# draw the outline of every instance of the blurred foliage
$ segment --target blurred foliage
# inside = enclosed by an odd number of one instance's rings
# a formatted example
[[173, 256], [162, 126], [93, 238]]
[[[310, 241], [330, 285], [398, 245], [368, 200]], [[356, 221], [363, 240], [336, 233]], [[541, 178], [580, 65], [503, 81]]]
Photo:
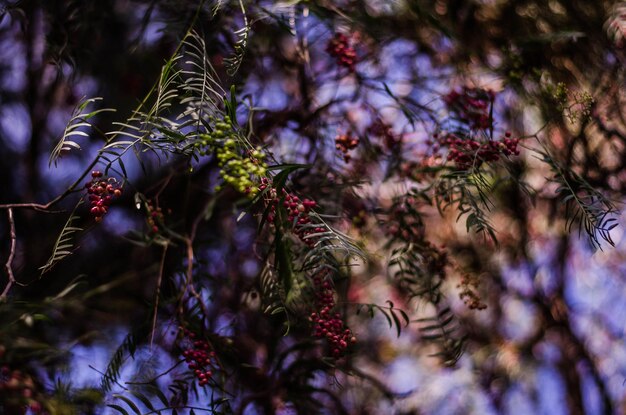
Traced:
[[[550, 371], [566, 413], [623, 413], [626, 401], [619, 379], [626, 370], [623, 358], [623, 300], [590, 305], [580, 277], [605, 287], [604, 299], [624, 290], [620, 210], [626, 183], [626, 120], [624, 109], [626, 3], [600, 0], [538, 1], [347, 0], [343, 1], [154, 0], [60, 1], [19, 0], [0, 4], [0, 238], [3, 269], [0, 316], [0, 412], [9, 414], [156, 413], [523, 413], [511, 403], [522, 393], [528, 408], [540, 408], [548, 389], [532, 382]], [[408, 363], [403, 380], [432, 379], [408, 390], [396, 388], [394, 366]], [[464, 372], [472, 380], [457, 393]]]

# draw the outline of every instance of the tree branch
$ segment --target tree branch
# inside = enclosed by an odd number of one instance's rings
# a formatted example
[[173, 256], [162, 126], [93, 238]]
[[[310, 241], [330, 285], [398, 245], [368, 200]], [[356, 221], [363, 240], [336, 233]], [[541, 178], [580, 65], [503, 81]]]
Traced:
[[6, 297], [12, 285], [16, 283], [12, 268], [12, 263], [15, 255], [17, 239], [16, 236], [15, 224], [13, 215], [13, 211], [10, 207], [8, 210], [8, 218], [10, 229], [10, 251], [5, 267], [8, 277], [8, 281], [3, 291], [0, 295], [0, 300], [4, 300]]

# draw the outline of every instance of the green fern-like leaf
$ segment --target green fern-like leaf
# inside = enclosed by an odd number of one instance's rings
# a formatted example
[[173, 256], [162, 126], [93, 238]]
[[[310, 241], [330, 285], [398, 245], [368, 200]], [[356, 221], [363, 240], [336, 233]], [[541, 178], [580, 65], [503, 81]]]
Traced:
[[[114, 394], [113, 397], [122, 401], [137, 415], [141, 415], [142, 413], [138, 406], [134, 401], [127, 397], [121, 394]], [[129, 413], [128, 412], [124, 410], [125, 413]]]
[[227, 68], [227, 73], [232, 76], [239, 70], [244, 57], [247, 46], [250, 29], [249, 23], [247, 17], [245, 8], [242, 0], [239, 0], [240, 10], [241, 8], [244, 23], [243, 27], [234, 32], [237, 37], [237, 40], [234, 47], [234, 52], [231, 57], [224, 59], [225, 64]]
[[431, 265], [434, 259], [439, 258], [441, 255], [429, 245], [425, 245], [414, 243], [410, 243], [403, 247], [392, 250], [392, 257], [389, 263], [389, 270], [393, 279], [401, 290], [410, 299], [424, 300], [433, 304], [438, 304], [443, 295], [441, 292], [441, 285], [445, 276], [443, 269], [432, 269]]
[[39, 268], [41, 271], [41, 276], [49, 271], [60, 261], [72, 254], [74, 247], [74, 234], [83, 230], [81, 227], [72, 226], [74, 222], [79, 219], [79, 216], [75, 215], [76, 210], [83, 202], [82, 198], [77, 204], [64, 225], [59, 236], [55, 242], [51, 256], [45, 264]]
[[422, 325], [419, 328], [421, 335], [421, 339], [431, 342], [437, 345], [440, 350], [432, 356], [439, 357], [446, 366], [454, 366], [458, 360], [462, 356], [465, 345], [466, 336], [462, 335], [457, 319], [449, 307], [440, 307], [440, 311], [433, 317], [417, 319], [413, 321]]
[[279, 281], [274, 274], [271, 267], [266, 265], [263, 269], [260, 276], [261, 296], [263, 304], [263, 311], [267, 314], [273, 315], [282, 312], [286, 312], [285, 301], [285, 292]]
[[212, 17], [215, 17], [219, 12], [222, 8], [223, 4], [223, 0], [217, 0], [211, 10]]
[[[383, 306], [375, 304], [357, 304], [356, 314], [358, 315], [365, 311], [370, 318], [372, 318], [376, 315], [376, 311], [384, 316], [390, 328], [395, 328], [398, 337], [400, 337], [403, 327], [409, 326], [410, 320], [408, 315], [403, 309], [395, 308], [393, 302], [387, 301], [388, 306]], [[401, 322], [400, 316], [402, 320]]]
[[[107, 166], [117, 163], [121, 164], [122, 157], [131, 150], [141, 163], [143, 152], [151, 152], [159, 158], [169, 158], [171, 154], [193, 154], [195, 144], [201, 135], [211, 132], [213, 119], [223, 119], [223, 111], [218, 107], [226, 93], [219, 83], [217, 73], [211, 65], [206, 52], [206, 46], [203, 38], [195, 32], [190, 32], [183, 41], [181, 49], [163, 66], [159, 79], [151, 94], [154, 101], [148, 110], [139, 110], [124, 122], [114, 123], [116, 130], [108, 133], [109, 141], [101, 151], [101, 157], [107, 162]], [[177, 113], [173, 112], [173, 108], [182, 109]], [[115, 140], [121, 136], [123, 140]]]
[[484, 171], [475, 169], [473, 170], [464, 170], [456, 171], [443, 175], [436, 187], [435, 192], [435, 199], [438, 209], [442, 211], [453, 205], [457, 206], [459, 213], [457, 220], [464, 216], [466, 217], [466, 225], [468, 232], [472, 230], [479, 234], [483, 235], [494, 242], [497, 242], [496, 232], [488, 217], [488, 212], [492, 209], [493, 204], [489, 196], [493, 190], [494, 185]]
[[65, 129], [60, 139], [52, 151], [49, 158], [49, 166], [54, 164], [56, 168], [59, 159], [63, 153], [68, 152], [74, 149], [81, 150], [80, 145], [74, 139], [74, 137], [90, 137], [86, 130], [93, 127], [89, 120], [99, 114], [105, 112], [114, 112], [116, 109], [106, 108], [100, 109], [88, 112], [86, 110], [89, 106], [101, 100], [100, 96], [95, 98], [83, 99], [74, 109], [72, 116]]
[[176, 119], [189, 118], [188, 124], [195, 124], [195, 131], [191, 134], [198, 134], [203, 132], [202, 126], [208, 123], [210, 117], [215, 116], [219, 113], [218, 104], [226, 94], [219, 82], [219, 78], [207, 55], [204, 39], [193, 31], [184, 42], [185, 50], [185, 60], [186, 68], [181, 71], [184, 79], [180, 86], [183, 96], [179, 103], [187, 108]]
[[[163, 65], [158, 81], [142, 104], [143, 109], [137, 110], [127, 121], [113, 123], [118, 129], [107, 133], [107, 144], [101, 151], [101, 156], [110, 166], [120, 160], [123, 155], [132, 149], [139, 160], [143, 151], [151, 151], [162, 150], [166, 153], [173, 151], [172, 142], [180, 141], [182, 133], [172, 139], [172, 134], [163, 134], [164, 130], [168, 132], [180, 130], [178, 123], [170, 119], [168, 111], [173, 107], [179, 104], [181, 98], [178, 86], [181, 78], [181, 70], [178, 65], [183, 54], [177, 53]], [[154, 101], [147, 111], [145, 105], [151, 97]], [[116, 140], [119, 136], [131, 139]]]
[[136, 333], [130, 332], [125, 338], [121, 345], [117, 349], [113, 355], [101, 380], [101, 387], [103, 391], [108, 392], [111, 390], [112, 386], [119, 378], [122, 365], [127, 354], [133, 357], [136, 350], [139, 338], [141, 333]]
[[545, 148], [543, 152], [538, 150], [539, 158], [548, 165], [554, 174], [551, 180], [559, 185], [556, 191], [566, 209], [566, 228], [569, 232], [575, 224], [578, 228], [580, 233], [584, 230], [593, 249], [601, 248], [601, 241], [605, 241], [612, 246], [615, 245], [609, 232], [618, 225], [616, 216], [618, 212], [614, 204], [600, 192], [591, 186], [584, 178], [573, 171], [563, 169]]
[[315, 243], [312, 248], [306, 254], [304, 258], [303, 265], [303, 269], [310, 269], [315, 268], [316, 264], [329, 265], [333, 268], [338, 268], [355, 259], [366, 260], [367, 256], [365, 252], [360, 248], [354, 240], [347, 235], [332, 227], [325, 221], [323, 216], [315, 212], [311, 212], [309, 216], [312, 220], [310, 224], [302, 225], [301, 228], [306, 229], [313, 229], [320, 228], [324, 230], [309, 234], [305, 239], [312, 239]]

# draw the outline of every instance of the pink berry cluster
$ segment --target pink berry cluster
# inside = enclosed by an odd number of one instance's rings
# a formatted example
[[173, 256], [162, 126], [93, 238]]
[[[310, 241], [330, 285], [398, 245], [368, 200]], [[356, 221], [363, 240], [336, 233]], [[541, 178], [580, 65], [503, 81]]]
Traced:
[[357, 147], [359, 143], [359, 138], [352, 135], [350, 131], [345, 134], [338, 135], [335, 139], [335, 145], [336, 149], [340, 151], [343, 155], [344, 160], [346, 163], [350, 162], [351, 158], [349, 151]]
[[459, 297], [466, 305], [470, 310], [483, 310], [487, 308], [487, 304], [482, 299], [479, 293], [480, 285], [481, 281], [478, 275], [466, 273], [461, 273], [461, 282], [456, 286], [462, 290], [459, 293]]
[[333, 358], [339, 358], [345, 354], [349, 345], [356, 343], [357, 339], [345, 324], [339, 313], [333, 312], [335, 305], [335, 291], [330, 281], [326, 280], [326, 273], [316, 275], [313, 279], [316, 296], [316, 309], [319, 311], [311, 313], [309, 319], [313, 323], [314, 337], [326, 339]]
[[287, 216], [287, 222], [293, 227], [292, 230], [305, 244], [311, 247], [315, 244], [314, 238], [307, 237], [316, 233], [320, 233], [326, 230], [322, 227], [318, 227], [304, 226], [312, 223], [310, 216], [311, 210], [317, 206], [316, 202], [306, 198], [301, 200], [298, 196], [288, 192], [284, 189], [282, 191], [282, 198], [278, 194], [278, 192], [272, 187], [269, 179], [265, 177], [261, 179], [260, 191], [270, 189], [266, 194], [265, 201], [269, 208], [269, 212], [267, 216], [267, 220], [270, 224], [274, 224], [276, 219], [277, 209], [282, 199], [282, 205], [285, 208]]
[[6, 406], [0, 405], [0, 409], [5, 409], [8, 413], [25, 414], [29, 411], [33, 414], [43, 414], [43, 405], [35, 398], [36, 390], [35, 384], [31, 376], [18, 370], [11, 370], [9, 366], [5, 365], [0, 368], [0, 403]]
[[210, 344], [205, 340], [198, 339], [196, 334], [188, 330], [183, 328], [184, 336], [189, 340], [190, 346], [183, 351], [182, 355], [187, 363], [190, 370], [192, 370], [198, 381], [199, 386], [204, 386], [208, 384], [213, 375], [213, 372], [217, 366], [216, 356], [215, 352], [211, 350]]
[[91, 208], [90, 211], [96, 222], [100, 222], [105, 214], [107, 213], [109, 207], [112, 202], [114, 197], [119, 197], [122, 193], [121, 187], [115, 178], [109, 177], [103, 177], [103, 172], [95, 170], [91, 172], [92, 179], [84, 185], [87, 190]]
[[455, 114], [461, 122], [468, 124], [471, 129], [485, 130], [491, 128], [492, 124], [492, 119], [490, 116], [490, 106], [495, 97], [493, 91], [476, 88], [464, 87], [461, 91], [453, 90], [443, 97], [443, 99], [449, 111]]
[[474, 167], [479, 167], [484, 162], [491, 162], [499, 160], [501, 156], [519, 155], [519, 148], [518, 150], [519, 139], [515, 138], [511, 138], [511, 133], [506, 132], [504, 137], [499, 140], [490, 140], [482, 142], [468, 137], [461, 138], [453, 134], [448, 134], [443, 137], [435, 135], [435, 139], [443, 146], [449, 147], [448, 159], [454, 162], [458, 168], [465, 170]]
[[338, 65], [345, 67], [349, 70], [350, 74], [355, 72], [356, 58], [356, 50], [351, 45], [348, 37], [341, 33], [336, 33], [333, 38], [328, 41], [326, 49], [327, 52], [336, 59]]

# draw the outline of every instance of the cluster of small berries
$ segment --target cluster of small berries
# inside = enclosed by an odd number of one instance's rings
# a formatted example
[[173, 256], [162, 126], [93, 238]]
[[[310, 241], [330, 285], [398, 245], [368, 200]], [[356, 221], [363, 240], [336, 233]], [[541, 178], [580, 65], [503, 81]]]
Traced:
[[446, 134], [443, 138], [436, 135], [434, 137], [441, 145], [449, 148], [448, 159], [456, 163], [457, 167], [464, 170], [480, 167], [483, 162], [491, 162], [499, 160], [501, 156], [519, 155], [519, 148], [518, 150], [519, 139], [515, 138], [511, 138], [511, 133], [506, 132], [504, 137], [499, 140], [489, 140], [485, 142], [481, 142], [474, 139], [468, 138], [463, 139], [452, 134]]
[[86, 183], [85, 187], [87, 190], [91, 208], [90, 207], [90, 212], [93, 216], [96, 222], [100, 222], [105, 214], [107, 213], [109, 207], [113, 200], [113, 197], [119, 197], [122, 193], [122, 189], [116, 179], [111, 177], [103, 177], [103, 172], [95, 170], [91, 172], [92, 180]]
[[462, 274], [460, 283], [456, 286], [461, 289], [459, 296], [468, 307], [473, 310], [482, 310], [487, 308], [487, 306], [482, 300], [477, 292], [478, 287], [479, 289], [480, 281], [478, 276], [465, 273]]
[[189, 340], [190, 346], [183, 351], [182, 356], [184, 357], [189, 369], [192, 370], [198, 381], [199, 386], [204, 386], [208, 384], [213, 375], [213, 372], [217, 366], [216, 356], [215, 352], [211, 350], [210, 344], [205, 340], [198, 339], [196, 334], [188, 330], [183, 328], [184, 336]]
[[461, 122], [468, 124], [471, 129], [485, 130], [491, 128], [492, 124], [492, 119], [490, 115], [490, 106], [495, 97], [494, 92], [490, 90], [485, 90], [477, 88], [464, 87], [460, 92], [453, 90], [442, 98], [450, 111], [456, 114]]
[[419, 243], [425, 239], [425, 228], [421, 215], [418, 211], [419, 202], [416, 197], [410, 196], [394, 199], [394, 203], [389, 212], [389, 220], [385, 221], [387, 235], [396, 241], [406, 243]]
[[306, 198], [302, 200], [297, 196], [283, 189], [280, 198], [277, 191], [273, 188], [269, 179], [263, 177], [258, 191], [263, 191], [269, 188], [264, 200], [269, 210], [267, 217], [269, 223], [274, 224], [276, 219], [277, 209], [282, 199], [282, 205], [285, 209], [287, 214], [287, 223], [292, 226], [292, 230], [304, 243], [310, 247], [314, 246], [315, 240], [309, 236], [313, 234], [324, 232], [325, 228], [321, 227], [305, 226], [311, 224], [310, 211], [317, 206], [316, 202]]
[[18, 370], [12, 370], [5, 365], [0, 368], [0, 399], [5, 406], [0, 405], [0, 409], [3, 408], [9, 413], [24, 414], [28, 413], [37, 414], [43, 413], [43, 407], [41, 403], [35, 399], [35, 385], [32, 377]]
[[393, 149], [397, 147], [402, 142], [399, 136], [393, 133], [391, 126], [379, 119], [378, 119], [368, 127], [367, 132], [372, 135], [381, 138], [384, 144], [387, 149]]
[[209, 134], [200, 134], [200, 140], [193, 145], [199, 149], [199, 154], [202, 155], [212, 154], [214, 150], [213, 148], [219, 141], [234, 137], [234, 133], [231, 120], [229, 116], [225, 115], [223, 120], [212, 118], [213, 124], [213, 129]]
[[313, 280], [315, 288], [317, 312], [312, 312], [309, 318], [314, 326], [313, 331], [314, 337], [326, 339], [333, 358], [339, 358], [345, 354], [349, 345], [356, 343], [357, 339], [345, 324], [339, 313], [333, 312], [335, 305], [335, 292], [331, 282], [326, 279], [326, 273], [322, 273], [315, 276]]
[[251, 178], [251, 175], [264, 176], [266, 173], [267, 166], [263, 160], [265, 154], [258, 149], [250, 151], [247, 156], [241, 156], [236, 149], [236, 141], [233, 139], [227, 139], [222, 148], [217, 152], [218, 164], [221, 168], [220, 174], [225, 182], [235, 188], [238, 192], [246, 194], [250, 197], [254, 197], [257, 192], [257, 188]]
[[350, 74], [355, 72], [356, 58], [356, 50], [350, 44], [349, 38], [345, 35], [341, 33], [336, 33], [334, 37], [327, 42], [326, 52], [336, 59], [338, 65], [345, 67], [349, 70]]
[[350, 162], [351, 158], [349, 151], [357, 147], [359, 143], [359, 138], [352, 135], [350, 131], [345, 134], [339, 135], [335, 138], [335, 145], [336, 149], [340, 151], [343, 155], [344, 160], [346, 163]]
[[363, 229], [367, 225], [370, 215], [365, 209], [361, 209], [351, 216], [351, 222], [354, 227], [358, 229]]
[[[209, 134], [203, 134], [200, 140], [195, 145], [199, 150], [200, 154], [204, 155], [215, 152], [218, 162], [219, 167], [221, 168], [220, 175], [226, 184], [230, 185], [238, 191], [251, 197], [255, 196], [257, 192], [257, 188], [250, 175], [263, 176], [266, 174], [267, 164], [263, 161], [265, 154], [259, 149], [252, 150], [243, 156], [238, 148], [236, 135], [232, 128], [231, 119], [226, 115], [223, 121], [216, 121], [214, 124], [214, 130]], [[222, 187], [218, 186], [215, 190], [219, 191]]]
[[164, 215], [161, 207], [155, 206], [151, 200], [149, 200], [146, 207], [148, 215], [146, 221], [149, 227], [150, 231], [156, 234], [160, 231], [160, 225], [162, 225], [164, 221]]

